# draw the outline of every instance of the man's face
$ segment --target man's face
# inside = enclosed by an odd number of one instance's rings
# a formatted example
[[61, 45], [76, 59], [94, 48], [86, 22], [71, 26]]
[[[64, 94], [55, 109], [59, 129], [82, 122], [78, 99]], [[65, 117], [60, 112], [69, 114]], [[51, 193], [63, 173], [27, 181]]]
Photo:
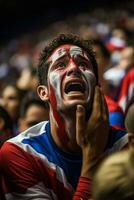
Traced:
[[11, 87], [9, 84], [8, 87], [7, 85], [3, 91], [2, 96], [2, 104], [8, 112], [11, 117], [13, 120], [17, 118], [16, 117], [18, 116], [18, 114], [20, 103], [19, 95], [16, 89], [17, 88], [13, 88], [15, 87], [11, 85]]
[[64, 111], [69, 109], [76, 108], [76, 105], [81, 104], [90, 107], [92, 101], [94, 90], [96, 83], [96, 79], [93, 71], [93, 67], [91, 63], [87, 53], [81, 48], [77, 46], [71, 45], [62, 45], [56, 49], [48, 59], [50, 63], [50, 65], [48, 73], [48, 87], [50, 99], [50, 102], [53, 109], [56, 109], [60, 111]]

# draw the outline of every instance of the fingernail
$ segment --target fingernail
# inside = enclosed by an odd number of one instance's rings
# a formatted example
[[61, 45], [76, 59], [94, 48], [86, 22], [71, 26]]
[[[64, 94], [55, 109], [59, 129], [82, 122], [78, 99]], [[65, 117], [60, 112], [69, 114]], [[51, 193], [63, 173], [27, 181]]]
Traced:
[[77, 111], [83, 111], [83, 106], [81, 105], [77, 105]]

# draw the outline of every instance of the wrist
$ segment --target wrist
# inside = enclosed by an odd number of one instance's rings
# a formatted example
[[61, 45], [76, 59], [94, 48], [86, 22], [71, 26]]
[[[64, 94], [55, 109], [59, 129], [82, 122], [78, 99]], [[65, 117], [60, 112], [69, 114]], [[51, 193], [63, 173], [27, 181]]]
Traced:
[[83, 156], [82, 160], [82, 164], [81, 175], [82, 177], [91, 178], [92, 176], [91, 164], [92, 162], [91, 163], [92, 157], [91, 152], [89, 146], [88, 148], [84, 148], [82, 152]]
[[77, 187], [77, 189], [73, 198], [73, 200], [83, 199], [84, 200], [89, 200], [87, 199], [91, 198], [92, 192], [91, 193], [92, 189], [92, 181], [91, 179], [80, 176], [79, 181]]
[[90, 147], [86, 147], [88, 148], [84, 148], [82, 152], [83, 156], [82, 163], [81, 176], [85, 177], [90, 178], [93, 176], [94, 172], [96, 169], [98, 165], [104, 156], [103, 154], [96, 154], [92, 149], [91, 151]]

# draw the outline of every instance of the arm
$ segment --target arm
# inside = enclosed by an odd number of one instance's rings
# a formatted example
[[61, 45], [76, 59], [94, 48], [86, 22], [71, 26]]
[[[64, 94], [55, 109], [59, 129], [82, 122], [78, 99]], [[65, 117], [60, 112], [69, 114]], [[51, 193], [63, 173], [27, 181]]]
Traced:
[[87, 199], [91, 197], [91, 181], [93, 173], [97, 165], [102, 158], [103, 156], [103, 152], [107, 142], [109, 130], [108, 116], [108, 112], [104, 97], [99, 87], [97, 86], [95, 90], [95, 92], [93, 106], [92, 112], [88, 121], [86, 123], [85, 118], [85, 110], [83, 106], [79, 105], [77, 106], [76, 117], [76, 128], [77, 132], [76, 137], [78, 145], [82, 148], [83, 159], [81, 172], [81, 176], [79, 180], [78, 186], [81, 182], [81, 178], [83, 177], [86, 181], [85, 188], [80, 187], [77, 187], [77, 190], [74, 196], [74, 200], [78, 199], [77, 196], [79, 196], [79, 198]]

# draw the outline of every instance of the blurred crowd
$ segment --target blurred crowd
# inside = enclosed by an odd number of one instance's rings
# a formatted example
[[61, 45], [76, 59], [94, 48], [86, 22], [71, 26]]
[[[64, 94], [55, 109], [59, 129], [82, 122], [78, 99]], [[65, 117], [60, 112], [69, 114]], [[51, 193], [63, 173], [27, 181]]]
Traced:
[[[116, 10], [106, 10], [101, 8], [97, 8], [94, 10], [69, 17], [65, 20], [56, 22], [40, 29], [27, 34], [24, 34], [18, 38], [14, 38], [6, 43], [6, 44], [0, 47], [0, 102], [1, 106], [8, 112], [14, 123], [13, 128], [14, 136], [23, 130], [20, 127], [21, 111], [23, 108], [23, 101], [34, 98], [38, 99], [36, 92], [36, 88], [38, 84], [38, 80], [36, 72], [36, 68], [39, 54], [44, 45], [53, 37], [60, 33], [75, 33], [87, 40], [91, 40], [93, 48], [99, 67], [99, 80], [104, 92], [110, 99], [115, 101], [124, 112], [128, 101], [133, 96], [134, 84], [133, 86], [134, 78], [134, 27], [134, 17], [129, 10], [118, 9]], [[40, 120], [34, 119], [35, 122]], [[123, 81], [126, 77], [127, 81]], [[49, 115], [44, 113], [44, 116]]]

